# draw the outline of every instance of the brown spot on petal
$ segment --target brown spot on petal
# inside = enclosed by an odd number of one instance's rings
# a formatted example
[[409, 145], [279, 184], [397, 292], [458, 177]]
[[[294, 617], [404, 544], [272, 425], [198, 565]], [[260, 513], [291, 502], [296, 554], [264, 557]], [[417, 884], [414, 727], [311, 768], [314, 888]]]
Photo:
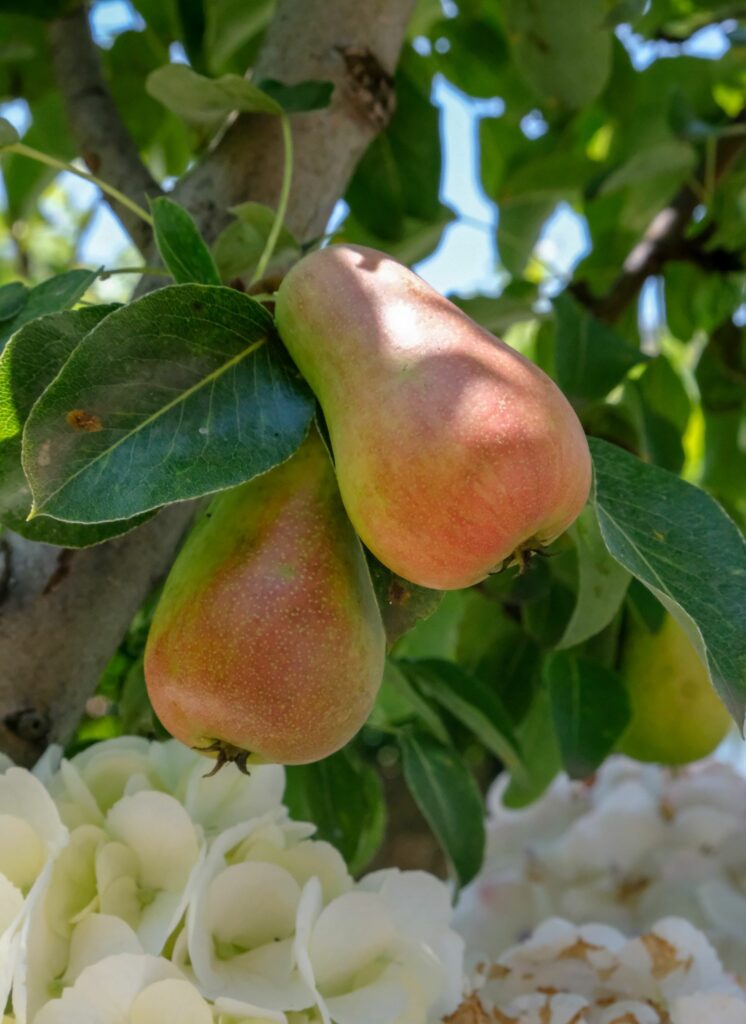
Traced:
[[99, 417], [94, 414], [81, 409], [70, 410], [66, 417], [67, 424], [77, 431], [92, 432], [97, 432], [103, 429], [102, 423]]
[[502, 1015], [495, 1017], [490, 1017], [484, 1009], [477, 995], [473, 994], [464, 1001], [454, 1013], [443, 1018], [443, 1024], [489, 1024], [493, 1019], [503, 1024], [516, 1024], [515, 1018], [509, 1018]]
[[670, 942], [653, 933], [641, 936], [641, 940], [647, 951], [652, 961], [652, 975], [657, 979], [664, 978], [678, 968], [682, 967], [686, 970], [690, 969], [692, 962], [691, 956], [685, 960], [680, 960], [676, 949]]

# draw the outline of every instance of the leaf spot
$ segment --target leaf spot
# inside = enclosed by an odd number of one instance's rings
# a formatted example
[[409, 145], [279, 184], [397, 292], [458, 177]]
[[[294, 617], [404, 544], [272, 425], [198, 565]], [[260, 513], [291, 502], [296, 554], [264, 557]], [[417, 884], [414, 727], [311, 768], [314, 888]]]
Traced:
[[103, 427], [100, 417], [81, 409], [70, 410], [66, 417], [67, 424], [77, 431], [94, 432], [102, 431]]

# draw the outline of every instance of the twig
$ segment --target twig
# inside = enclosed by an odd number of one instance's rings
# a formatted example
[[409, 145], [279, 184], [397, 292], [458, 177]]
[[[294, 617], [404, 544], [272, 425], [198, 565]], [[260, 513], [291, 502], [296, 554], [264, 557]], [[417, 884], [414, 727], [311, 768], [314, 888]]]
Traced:
[[[601, 319], [610, 322], [617, 320], [636, 297], [647, 278], [659, 273], [666, 261], [679, 256], [694, 212], [701, 201], [701, 190], [712, 189], [728, 174], [734, 165], [746, 151], [746, 135], [740, 131], [723, 133], [710, 160], [704, 160], [696, 176], [697, 187], [685, 184], [669, 205], [656, 215], [641, 240], [627, 256], [621, 272], [607, 293], [600, 299], [595, 298], [581, 285], [572, 287], [573, 293]], [[731, 126], [740, 128], [746, 125], [746, 108], [734, 120]]]
[[[79, 4], [69, 13], [51, 23], [49, 33], [54, 71], [65, 103], [72, 133], [80, 153], [93, 174], [99, 176], [139, 206], [147, 205], [147, 197], [162, 194], [159, 186], [145, 166], [115, 104], [104, 79], [95, 45], [91, 37], [86, 4]], [[151, 229], [130, 210], [115, 201], [111, 204], [140, 251], [145, 251], [150, 241]]]

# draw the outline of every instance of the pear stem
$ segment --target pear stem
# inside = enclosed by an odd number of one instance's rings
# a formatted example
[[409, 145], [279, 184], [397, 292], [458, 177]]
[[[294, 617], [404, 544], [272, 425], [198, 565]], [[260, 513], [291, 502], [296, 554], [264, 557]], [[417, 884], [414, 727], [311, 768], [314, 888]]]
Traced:
[[280, 119], [284, 148], [283, 175], [279, 200], [274, 220], [263, 251], [250, 282], [250, 286], [262, 279], [276, 246], [287, 212], [292, 182], [293, 166], [293, 148], [292, 133], [289, 119], [287, 115], [283, 113]]

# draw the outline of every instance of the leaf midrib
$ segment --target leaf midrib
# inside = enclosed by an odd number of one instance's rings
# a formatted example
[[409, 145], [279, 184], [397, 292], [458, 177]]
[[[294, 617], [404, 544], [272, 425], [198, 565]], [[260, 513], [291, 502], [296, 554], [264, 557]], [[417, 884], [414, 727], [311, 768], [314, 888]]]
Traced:
[[188, 388], [148, 417], [105, 450], [100, 453], [93, 459], [85, 464], [45, 497], [44, 501], [37, 505], [32, 485], [33, 504], [29, 519], [34, 517], [77, 478], [88, 471], [102, 459], [110, 456], [116, 449], [183, 402], [187, 400], [204, 386], [216, 380], [234, 366], [257, 351], [267, 343], [269, 335], [264, 336], [233, 357], [221, 366]]

